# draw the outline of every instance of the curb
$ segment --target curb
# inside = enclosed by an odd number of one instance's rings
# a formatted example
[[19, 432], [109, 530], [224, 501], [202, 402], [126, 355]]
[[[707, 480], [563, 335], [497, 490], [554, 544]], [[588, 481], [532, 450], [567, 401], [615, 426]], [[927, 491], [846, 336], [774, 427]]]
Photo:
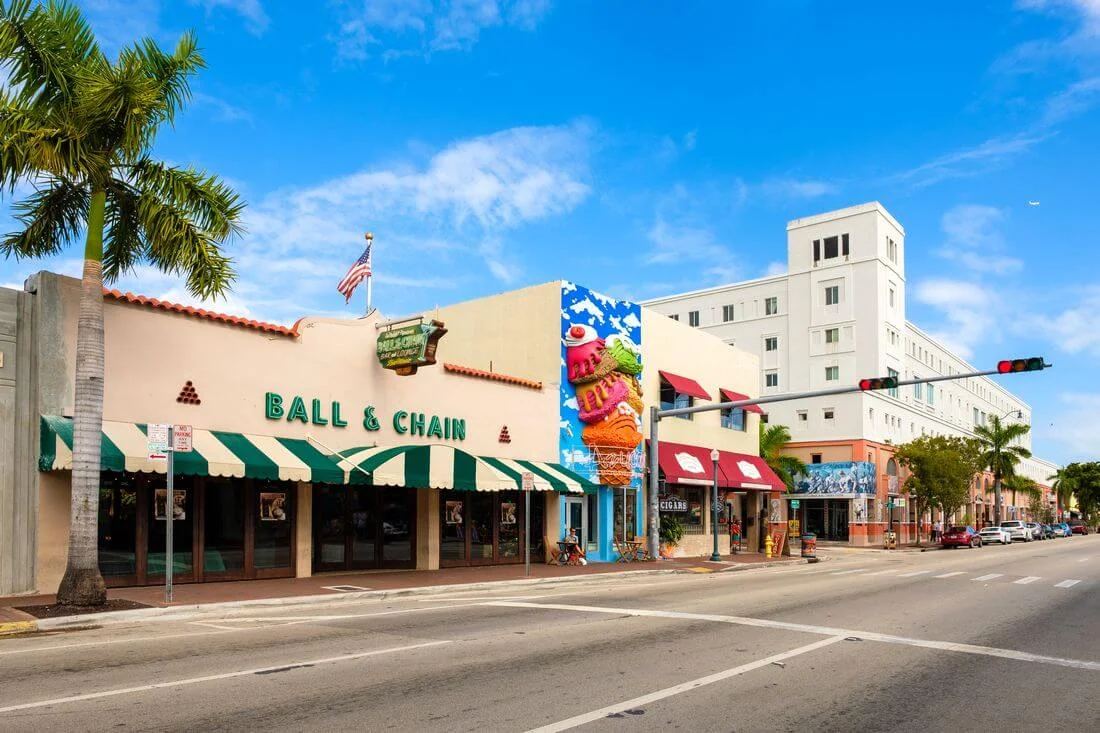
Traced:
[[20, 634], [34, 632], [38, 630], [38, 621], [16, 621], [14, 622], [0, 622], [0, 637]]
[[406, 588], [295, 596], [149, 608], [48, 618], [18, 623], [31, 625], [28, 629], [10, 633], [21, 633], [28, 631], [74, 630], [79, 628], [113, 626], [148, 620], [186, 620], [202, 616], [214, 611], [246, 610], [260, 608], [305, 606], [335, 601], [384, 599], [411, 596], [427, 596], [464, 591], [470, 592], [515, 587], [533, 587], [563, 583], [592, 582], [610, 582], [623, 577], [746, 571], [787, 565], [806, 564], [807, 559], [797, 559], [740, 565], [713, 569], [673, 568], [614, 572], [586, 575], [492, 581], [475, 583], [412, 587]]

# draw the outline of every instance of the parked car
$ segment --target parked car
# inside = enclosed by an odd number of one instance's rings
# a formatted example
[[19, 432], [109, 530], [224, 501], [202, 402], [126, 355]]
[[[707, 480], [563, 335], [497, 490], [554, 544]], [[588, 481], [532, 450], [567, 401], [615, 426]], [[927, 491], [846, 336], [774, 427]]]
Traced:
[[1047, 539], [1041, 525], [1035, 522], [1026, 522], [1026, 526], [1031, 530], [1033, 538], [1037, 540]]
[[1068, 522], [1070, 527], [1072, 534], [1076, 534], [1085, 535], [1089, 534], [1089, 527], [1079, 520], [1072, 520]]
[[981, 547], [982, 543], [982, 538], [971, 526], [952, 526], [945, 531], [941, 539], [941, 547], [945, 548], [950, 547]]
[[1054, 525], [1048, 524], [1044, 524], [1044, 530], [1048, 537], [1048, 538], [1052, 538], [1060, 536], [1060, 535], [1056, 533]]
[[979, 536], [984, 544], [998, 543], [1003, 545], [1012, 543], [1012, 537], [1008, 530], [999, 526], [988, 526], [979, 531]]
[[1072, 536], [1073, 532], [1071, 526], [1066, 522], [1064, 521], [1059, 524], [1064, 530], [1066, 537]]
[[1018, 520], [1003, 520], [1000, 526], [1008, 530], [1011, 536], [1014, 541], [1019, 540], [1026, 542], [1031, 542], [1034, 538], [1032, 531], [1025, 522]]
[[1051, 534], [1055, 537], [1065, 537], [1069, 536], [1070, 532], [1068, 525], [1060, 523], [1056, 523], [1050, 526]]

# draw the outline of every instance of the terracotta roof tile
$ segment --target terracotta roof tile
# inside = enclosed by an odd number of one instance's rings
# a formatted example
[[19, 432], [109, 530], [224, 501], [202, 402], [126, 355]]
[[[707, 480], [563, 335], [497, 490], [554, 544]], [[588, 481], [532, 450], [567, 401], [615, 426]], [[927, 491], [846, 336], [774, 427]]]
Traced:
[[470, 367], [449, 363], [443, 363], [444, 369], [448, 372], [478, 378], [526, 387], [531, 389], [540, 390], [543, 388], [543, 382], [494, 372], [484, 371]]
[[135, 294], [128, 292], [124, 293], [116, 289], [112, 290], [104, 289], [104, 297], [118, 301], [158, 309], [170, 311], [205, 319], [219, 321], [229, 325], [242, 327], [294, 338], [298, 336], [297, 323], [291, 328], [271, 323], [258, 321], [170, 302]]

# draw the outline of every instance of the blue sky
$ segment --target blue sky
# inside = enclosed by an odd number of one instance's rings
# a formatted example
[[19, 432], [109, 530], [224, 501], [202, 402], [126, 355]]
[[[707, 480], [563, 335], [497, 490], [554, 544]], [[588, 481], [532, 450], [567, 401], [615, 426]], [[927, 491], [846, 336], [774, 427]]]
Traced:
[[[171, 45], [184, 29], [195, 28], [210, 68], [195, 81], [193, 106], [157, 142], [161, 157], [214, 170], [234, 183], [249, 203], [246, 236], [231, 246], [241, 277], [223, 310], [288, 324], [305, 313], [356, 314], [362, 299], [346, 308], [334, 285], [361, 250], [365, 230], [376, 232], [376, 306], [398, 315], [552, 279], [569, 279], [619, 297], [638, 299], [782, 270], [787, 220], [871, 200], [880, 200], [907, 228], [908, 317], [984, 366], [1003, 356], [1045, 354], [1057, 369], [1005, 381], [1033, 405], [1036, 452], [1057, 462], [1100, 455], [1100, 387], [1094, 385], [1092, 360], [1100, 356], [1100, 285], [1093, 223], [1100, 178], [1100, 0], [1040, 0], [902, 3], [772, 0], [766, 3], [686, 1], [645, 13], [637, 2], [561, 0], [334, 0], [307, 4], [261, 0], [85, 0], [82, 5], [109, 53], [139, 34]], [[125, 289], [192, 303], [178, 282], [142, 268], [119, 283]], [[0, 261], [0, 284], [16, 284], [37, 268], [79, 273], [79, 249], [46, 263]]]

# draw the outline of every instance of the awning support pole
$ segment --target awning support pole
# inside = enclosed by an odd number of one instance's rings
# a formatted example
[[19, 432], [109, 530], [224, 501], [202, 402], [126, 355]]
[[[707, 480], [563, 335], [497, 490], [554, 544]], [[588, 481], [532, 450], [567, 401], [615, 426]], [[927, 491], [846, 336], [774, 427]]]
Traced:
[[[344, 462], [349, 463], [353, 469], [355, 469], [359, 471], [369, 478], [371, 478], [371, 474], [363, 469], [358, 465], [341, 456], [335, 451], [311, 436], [307, 436], [307, 441], [310, 442], [315, 443], [326, 451], [332, 456], [337, 458], [338, 465]], [[369, 446], [373, 448], [377, 446]]]

